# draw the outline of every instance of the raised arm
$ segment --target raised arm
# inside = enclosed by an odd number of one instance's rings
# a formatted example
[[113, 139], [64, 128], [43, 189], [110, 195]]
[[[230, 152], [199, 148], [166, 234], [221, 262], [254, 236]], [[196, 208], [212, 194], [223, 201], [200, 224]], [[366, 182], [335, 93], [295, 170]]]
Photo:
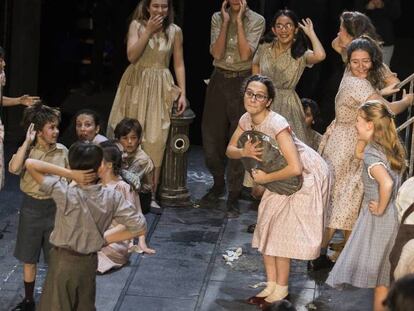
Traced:
[[246, 0], [240, 0], [241, 7], [236, 19], [237, 27], [238, 48], [241, 61], [245, 61], [251, 58], [251, 57], [254, 52], [251, 48], [247, 39], [243, 24], [243, 19], [246, 11], [247, 5], [247, 4]]
[[24, 142], [19, 148], [17, 152], [13, 156], [9, 163], [9, 172], [16, 175], [20, 174], [24, 166], [24, 163], [26, 159], [28, 151], [36, 136], [36, 132], [34, 129], [34, 125], [35, 124], [31, 123], [28, 128], [26, 135], [25, 141]]
[[176, 75], [177, 83], [181, 90], [181, 93], [179, 99], [178, 98], [177, 115], [181, 114], [185, 111], [186, 105], [186, 88], [185, 69], [183, 53], [183, 38], [181, 29], [178, 28], [174, 40], [173, 58], [175, 75]]
[[301, 23], [299, 23], [299, 27], [302, 29], [307, 36], [311, 42], [312, 46], [312, 52], [306, 54], [306, 63], [309, 64], [315, 64], [320, 62], [324, 60], [326, 56], [325, 50], [324, 49], [314, 30], [312, 21], [308, 18], [304, 19], [303, 19]]
[[142, 55], [149, 40], [154, 33], [162, 29], [162, 25], [163, 17], [158, 15], [157, 16], [151, 17], [148, 19], [146, 26], [141, 33], [138, 28], [138, 23], [136, 20], [132, 21], [129, 27], [127, 45], [127, 58], [131, 64], [135, 64], [139, 59]]
[[42, 184], [44, 179], [45, 175], [54, 175], [66, 178], [66, 179], [73, 180], [80, 184], [90, 183], [96, 179], [96, 173], [94, 173], [92, 169], [90, 170], [73, 170], [69, 169], [46, 162], [40, 160], [32, 159], [26, 159], [25, 166], [27, 170], [32, 176], [37, 183]]
[[230, 19], [229, 13], [228, 13], [226, 8], [227, 6], [227, 2], [226, 0], [222, 2], [221, 13], [221, 23], [220, 21], [220, 17], [216, 14], [213, 15], [211, 23], [211, 38], [210, 53], [215, 60], [220, 60], [224, 57], [226, 45], [227, 32], [228, 30]]

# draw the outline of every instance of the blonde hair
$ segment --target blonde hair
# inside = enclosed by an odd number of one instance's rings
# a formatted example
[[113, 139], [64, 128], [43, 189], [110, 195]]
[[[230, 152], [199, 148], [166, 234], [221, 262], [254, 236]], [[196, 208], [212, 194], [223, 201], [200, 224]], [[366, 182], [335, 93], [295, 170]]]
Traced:
[[364, 119], [373, 123], [374, 129], [373, 141], [382, 147], [389, 162], [392, 169], [402, 172], [406, 169], [406, 152], [399, 138], [394, 121], [394, 114], [390, 111], [388, 107], [384, 102], [377, 100], [372, 100], [366, 102], [360, 106], [359, 110], [364, 113]]

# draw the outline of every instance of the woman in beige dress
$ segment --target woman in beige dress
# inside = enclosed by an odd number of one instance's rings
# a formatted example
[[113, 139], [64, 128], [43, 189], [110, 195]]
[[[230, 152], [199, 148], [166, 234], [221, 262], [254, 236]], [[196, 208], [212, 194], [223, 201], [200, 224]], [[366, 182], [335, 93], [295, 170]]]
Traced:
[[346, 240], [350, 234], [358, 215], [363, 195], [362, 174], [362, 162], [354, 156], [356, 148], [361, 149], [365, 146], [358, 141], [355, 127], [358, 108], [363, 103], [372, 99], [384, 100], [396, 115], [412, 104], [413, 94], [404, 94], [402, 100], [391, 103], [387, 102], [379, 93], [378, 86], [384, 81], [383, 72], [382, 53], [377, 43], [368, 37], [362, 37], [352, 41], [347, 48], [347, 69], [340, 84], [335, 100], [335, 119], [328, 128], [323, 137], [319, 148], [319, 152], [329, 165], [334, 178], [334, 182], [331, 193], [331, 203], [328, 209], [326, 227], [320, 258], [310, 263], [309, 268], [316, 270], [334, 265], [327, 259], [326, 252], [329, 242], [336, 230], [344, 230]]
[[[133, 15], [128, 34], [127, 51], [128, 59], [131, 63], [126, 70], [120, 82], [110, 115], [108, 123], [107, 136], [113, 139], [115, 126], [125, 117], [138, 119], [143, 129], [142, 147], [155, 164], [154, 176], [154, 194], [157, 187], [169, 129], [173, 102], [177, 99], [177, 114], [182, 114], [186, 107], [185, 86], [185, 72], [182, 43], [182, 30], [173, 23], [173, 11], [172, 0], [144, 0], [139, 3]], [[174, 84], [174, 80], [169, 69], [170, 60], [172, 56], [175, 74], [179, 88]]]
[[270, 174], [258, 169], [253, 169], [251, 173], [255, 183], [263, 185], [270, 182], [279, 181], [295, 176], [302, 176], [303, 182], [301, 189], [290, 195], [283, 195], [265, 190], [259, 206], [257, 225], [254, 232], [252, 246], [262, 252], [267, 278], [267, 287], [255, 296], [248, 299], [247, 303], [260, 305], [263, 309], [273, 302], [288, 297], [288, 285], [291, 259], [307, 260], [318, 257], [323, 234], [324, 209], [328, 202], [329, 187], [330, 183], [328, 166], [318, 153], [298, 139], [285, 118], [270, 109], [271, 104], [275, 96], [275, 91], [272, 81], [266, 76], [254, 75], [248, 79], [244, 88], [244, 105], [247, 112], [240, 119], [238, 126], [231, 139], [227, 149], [227, 157], [235, 159], [248, 157], [260, 160], [262, 149], [257, 147], [258, 143], [246, 142], [243, 148], [238, 148], [238, 141], [243, 132], [251, 130], [259, 131], [269, 136], [275, 140], [288, 164], [283, 168]]
[[[295, 90], [297, 84], [306, 66], [310, 67], [314, 64], [318, 63], [325, 59], [325, 51], [314, 31], [312, 21], [308, 18], [299, 23], [298, 19], [295, 13], [289, 10], [281, 10], [276, 13], [272, 23], [273, 27], [269, 35], [264, 38], [264, 43], [260, 45], [254, 58], [252, 70], [254, 74], [262, 74], [270, 77], [275, 85], [276, 92], [276, 96], [271, 108], [276, 112], [286, 118], [298, 138], [307, 144], [306, 130], [306, 126], [304, 122], [305, 116], [300, 99]], [[313, 51], [308, 50], [305, 35], [308, 37], [311, 42]]]

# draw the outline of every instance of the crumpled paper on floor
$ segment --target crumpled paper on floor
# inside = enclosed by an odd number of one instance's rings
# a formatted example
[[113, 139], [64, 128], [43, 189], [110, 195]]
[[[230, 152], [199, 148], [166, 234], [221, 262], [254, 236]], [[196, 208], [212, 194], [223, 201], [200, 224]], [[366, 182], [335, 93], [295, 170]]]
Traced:
[[226, 250], [224, 254], [223, 253], [223, 258], [228, 265], [232, 266], [232, 262], [238, 259], [242, 254], [242, 248], [240, 247], [236, 249], [230, 249]]

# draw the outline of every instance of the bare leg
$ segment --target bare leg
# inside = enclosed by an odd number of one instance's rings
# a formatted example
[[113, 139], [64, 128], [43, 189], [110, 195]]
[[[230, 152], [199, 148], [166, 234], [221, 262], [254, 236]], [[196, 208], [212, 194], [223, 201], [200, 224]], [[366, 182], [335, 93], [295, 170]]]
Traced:
[[387, 310], [385, 306], [383, 306], [382, 302], [384, 301], [388, 293], [388, 288], [384, 286], [379, 286], [375, 288], [374, 293], [374, 298], [373, 311], [383, 311]]
[[159, 183], [161, 170], [161, 167], [155, 167], [154, 170], [153, 178], [153, 182], [152, 197], [150, 205], [151, 207], [151, 212], [155, 214], [161, 214], [161, 208], [156, 199], [157, 191]]
[[263, 255], [263, 259], [266, 272], [267, 280], [267, 284], [266, 288], [256, 295], [256, 297], [266, 297], [271, 294], [274, 290], [276, 285], [276, 264], [275, 257], [273, 256]]
[[36, 277], [36, 270], [37, 265], [35, 264], [28, 264], [24, 263], [23, 268], [23, 273], [24, 281], [28, 283], [30, 282], [34, 282]]
[[336, 230], [337, 229], [330, 228], [326, 228], [324, 234], [321, 247], [327, 249], [330, 241], [331, 241]]
[[156, 252], [155, 250], [148, 247], [146, 243], [146, 236], [144, 235], [140, 235], [138, 239], [138, 244], [140, 248], [144, 253], [149, 254], [155, 254]]
[[276, 274], [277, 278], [276, 283], [276, 287], [272, 294], [266, 297], [265, 301], [269, 303], [279, 300], [284, 299], [288, 294], [288, 285], [290, 269], [290, 258], [280, 257], [275, 257], [276, 265]]
[[277, 280], [277, 284], [283, 286], [287, 286], [288, 284], [290, 269], [290, 258], [278, 257], [276, 257], [276, 262]]
[[344, 238], [344, 239], [345, 244], [348, 240], [352, 232], [351, 230], [343, 230]]

